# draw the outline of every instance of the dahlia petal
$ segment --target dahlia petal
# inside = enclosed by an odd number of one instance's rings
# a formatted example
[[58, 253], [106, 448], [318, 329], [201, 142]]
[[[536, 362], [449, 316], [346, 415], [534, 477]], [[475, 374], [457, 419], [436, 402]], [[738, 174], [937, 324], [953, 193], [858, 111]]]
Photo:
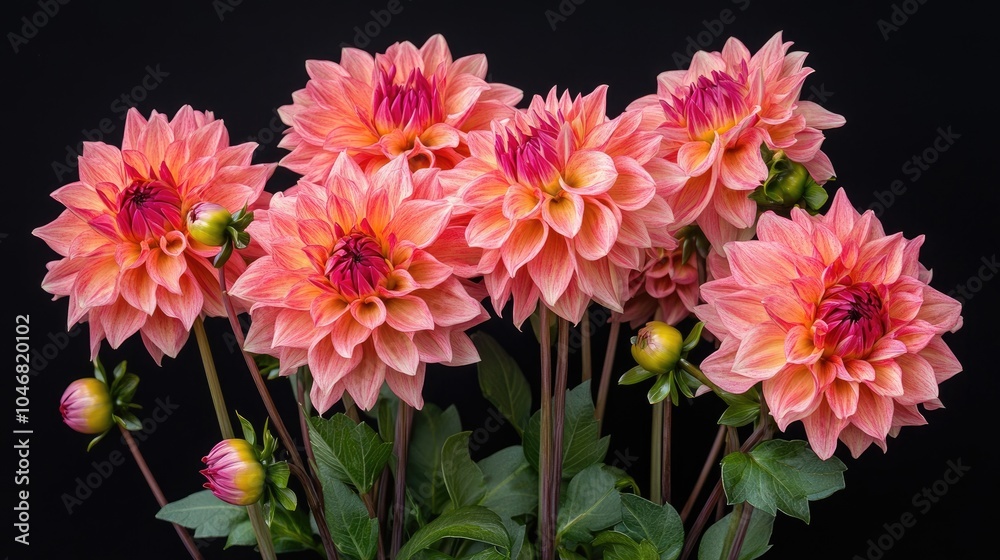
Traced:
[[168, 146], [174, 140], [173, 133], [164, 115], [156, 115], [151, 117], [147, 126], [139, 133], [138, 143], [142, 152], [146, 157], [149, 162], [158, 168], [160, 163], [163, 161]]
[[905, 344], [903, 342], [887, 337], [883, 337], [873, 346], [867, 358], [870, 361], [877, 361], [893, 359], [907, 352]]
[[822, 348], [814, 347], [812, 335], [808, 329], [801, 325], [796, 325], [787, 332], [784, 349], [786, 358], [789, 363], [800, 364], [810, 364], [819, 359], [823, 352]]
[[760, 146], [763, 142], [763, 132], [755, 127], [744, 132], [739, 141], [738, 145], [723, 152], [721, 158], [720, 181], [729, 189], [742, 191], [751, 190], [762, 184], [768, 175], [768, 169], [761, 155]]
[[935, 336], [928, 343], [919, 353], [919, 356], [925, 360], [933, 367], [935, 375], [936, 381], [940, 383], [962, 371], [962, 366], [951, 350], [940, 336]]
[[717, 141], [711, 143], [703, 141], [686, 142], [677, 153], [677, 161], [683, 173], [691, 177], [699, 176], [705, 174], [715, 163], [722, 151], [721, 143]]
[[813, 101], [798, 100], [795, 113], [805, 116], [807, 126], [815, 127], [822, 130], [841, 127], [847, 122], [843, 116], [833, 113]]
[[447, 327], [461, 324], [476, 318], [479, 314], [481, 307], [478, 301], [471, 298], [456, 278], [442, 283], [430, 290], [421, 290], [413, 295], [420, 297], [427, 304], [436, 325], [440, 327]]
[[872, 392], [887, 397], [898, 397], [904, 394], [903, 376], [903, 372], [896, 360], [869, 361], [875, 372], [875, 378], [867, 383]]
[[[774, 294], [766, 297], [760, 302], [769, 317], [776, 323], [791, 333], [791, 329], [800, 328], [810, 322], [811, 314], [800, 299], [791, 297], [785, 294]], [[811, 333], [809, 336], [809, 347], [813, 346]], [[796, 337], [800, 336], [800, 331], [796, 331]]]
[[761, 304], [762, 298], [761, 293], [756, 290], [749, 289], [739, 291], [723, 297], [719, 297], [715, 302], [716, 312], [725, 330], [738, 338], [745, 338], [751, 330], [760, 324], [768, 322], [769, 317], [765, 309]]
[[[332, 342], [333, 346], [337, 353], [344, 358], [350, 358], [359, 354], [355, 351], [356, 347], [369, 338], [372, 330], [362, 325], [351, 316], [346, 314], [333, 323], [329, 338]], [[310, 365], [312, 362], [312, 350], [310, 350]]]
[[178, 319], [185, 328], [190, 329], [196, 319], [202, 311], [204, 300], [203, 291], [197, 287], [192, 277], [185, 275], [179, 279], [181, 294], [175, 294], [160, 286], [156, 293], [155, 301], [166, 316]]
[[845, 368], [851, 379], [857, 382], [867, 382], [874, 381], [877, 376], [876, 370], [871, 363], [865, 360], [849, 360], [845, 362]]
[[116, 185], [122, 185], [126, 183], [121, 151], [117, 148], [101, 142], [83, 142], [83, 154], [78, 159], [78, 165], [80, 181], [90, 185], [106, 182]]
[[732, 337], [723, 338], [721, 346], [701, 362], [701, 369], [710, 380], [724, 390], [736, 394], [742, 394], [755, 385], [760, 380], [739, 374], [734, 371], [734, 362], [739, 345], [739, 341]]
[[180, 350], [188, 340], [190, 329], [185, 327], [180, 320], [166, 316], [166, 315], [158, 311], [148, 317], [141, 328], [141, 337], [146, 347], [156, 359], [152, 346], [160, 356], [166, 355], [172, 358], [176, 358]]
[[181, 294], [180, 278], [185, 272], [188, 269], [186, 259], [183, 255], [179, 256], [172, 256], [161, 250], [153, 250], [149, 254], [146, 260], [146, 270], [154, 282], [174, 294]]
[[850, 451], [853, 458], [858, 458], [872, 443], [876, 443], [885, 450], [884, 440], [877, 440], [851, 424], [847, 424], [843, 429], [840, 435], [840, 439], [846, 444]]
[[[453, 330], [449, 335], [451, 343], [452, 355], [452, 359], [442, 362], [445, 366], [455, 367], [469, 365], [479, 362], [481, 358], [474, 344], [467, 334], [463, 331]], [[489, 318], [485, 316], [484, 320]]]
[[406, 200], [396, 210], [394, 216], [386, 232], [390, 234], [394, 233], [398, 239], [410, 241], [418, 248], [424, 248], [436, 240], [448, 225], [452, 209], [451, 205], [442, 201], [422, 200]]
[[840, 419], [847, 419], [857, 411], [858, 399], [859, 391], [858, 384], [843, 380], [837, 379], [827, 387], [824, 393], [827, 402], [835, 416]]
[[339, 384], [324, 387], [319, 383], [313, 383], [310, 393], [310, 400], [319, 414], [323, 414], [327, 411], [342, 398], [344, 390], [343, 384]]
[[503, 215], [502, 209], [496, 206], [490, 206], [475, 214], [469, 223], [466, 233], [467, 240], [471, 246], [487, 249], [499, 249], [509, 236], [514, 224]]
[[791, 422], [799, 419], [812, 409], [818, 397], [818, 388], [815, 379], [809, 369], [800, 365], [790, 365], [779, 369], [774, 376], [764, 381], [762, 385], [764, 398], [780, 430], [784, 431]]
[[311, 345], [319, 333], [309, 313], [296, 310], [282, 309], [275, 318], [272, 346], [276, 347], [281, 346], [306, 347]]
[[536, 280], [539, 292], [545, 302], [555, 302], [568, 287], [578, 266], [569, 251], [565, 240], [555, 235], [549, 235], [546, 239], [542, 248], [536, 256], [528, 265], [528, 274]]
[[309, 305], [309, 315], [314, 323], [314, 327], [325, 327], [330, 325], [346, 313], [350, 307], [342, 298], [326, 293], [324, 293], [313, 299]]
[[366, 354], [357, 366], [353, 372], [343, 378], [342, 382], [345, 388], [350, 394], [359, 408], [363, 410], [371, 410], [377, 402], [379, 391], [385, 379], [386, 369], [385, 363], [375, 357]]
[[385, 371], [385, 378], [390, 390], [402, 400], [417, 410], [422, 409], [424, 402], [422, 391], [425, 375], [425, 364], [421, 363], [418, 367], [416, 373], [412, 375], [408, 375], [389, 368]]
[[613, 159], [618, 175], [617, 179], [608, 192], [619, 208], [630, 211], [639, 209], [647, 205], [653, 197], [657, 194], [655, 182], [649, 173], [634, 159], [620, 156]]
[[507, 271], [511, 276], [515, 275], [522, 266], [537, 256], [544, 246], [550, 230], [543, 222], [536, 220], [528, 220], [519, 223], [515, 226], [508, 241], [500, 249], [500, 253]]
[[308, 351], [308, 361], [315, 383], [324, 387], [330, 387], [341, 381], [344, 377], [352, 375], [352, 370], [359, 366], [363, 358], [363, 352], [356, 352], [351, 356], [345, 356], [334, 348], [334, 344], [331, 344], [331, 337], [322, 337], [311, 346]]
[[850, 419], [851, 423], [865, 433], [877, 440], [884, 440], [892, 426], [893, 406], [893, 400], [888, 397], [881, 396], [868, 389], [867, 385], [860, 385], [857, 411]]
[[434, 320], [429, 308], [425, 302], [419, 298], [408, 296], [409, 297], [387, 299], [385, 303], [386, 315], [386, 324], [393, 329], [403, 332], [410, 332], [434, 329]]
[[585, 206], [583, 197], [573, 192], [566, 191], [557, 197], [548, 198], [541, 204], [542, 217], [547, 225], [564, 237], [571, 238], [576, 236], [580, 230], [583, 222]]
[[938, 386], [935, 376], [934, 368], [923, 358], [915, 354], [905, 354], [895, 359], [902, 371], [902, 378], [903, 394], [895, 399], [900, 405], [916, 405], [934, 399], [938, 397]]
[[923, 288], [923, 303], [916, 317], [923, 320], [941, 330], [955, 332], [961, 325], [961, 314], [962, 306], [958, 301], [925, 284]]
[[905, 344], [909, 354], [915, 354], [924, 349], [931, 340], [937, 333], [935, 328], [925, 321], [920, 320], [916, 320], [895, 330], [895, 339]]
[[584, 260], [595, 260], [606, 256], [616, 242], [619, 222], [612, 210], [600, 202], [587, 200], [584, 206], [582, 223], [578, 233], [574, 238], [574, 246], [577, 252]]
[[112, 304], [118, 295], [118, 280], [119, 270], [116, 263], [109, 259], [88, 259], [89, 265], [82, 268], [76, 272], [76, 276], [73, 286], [73, 291], [80, 307], [89, 308]]
[[419, 360], [418, 351], [410, 336], [394, 329], [384, 327], [376, 329], [372, 332], [372, 341], [378, 357], [390, 367], [408, 375], [415, 375]]
[[732, 270], [733, 276], [743, 286], [765, 285], [786, 285], [789, 280], [799, 277], [794, 266], [794, 259], [787, 247], [773, 242], [760, 241], [756, 242], [735, 242], [725, 245], [724, 249]]
[[116, 349], [129, 337], [137, 332], [145, 323], [148, 316], [140, 310], [133, 307], [121, 297], [109, 306], [102, 307], [99, 314], [91, 313], [91, 321], [101, 321], [105, 335], [111, 347]]
[[838, 238], [843, 240], [848, 238], [849, 234], [860, 217], [860, 215], [847, 198], [847, 195], [843, 188], [839, 188], [835, 194], [834, 199], [824, 218], [825, 223], [832, 227]]
[[[607, 259], [599, 259], [595, 261], [582, 260], [577, 262], [577, 270], [580, 288], [598, 303], [615, 312], [622, 312], [624, 303], [628, 298], [628, 282], [627, 273], [616, 266]], [[546, 303], [555, 305], [555, 300]]]
[[595, 196], [606, 192], [614, 185], [619, 175], [612, 157], [605, 153], [592, 150], [575, 151], [569, 158], [563, 171], [563, 180], [569, 191], [581, 195]]
[[826, 402], [822, 401], [813, 412], [803, 419], [803, 423], [810, 446], [820, 459], [825, 460], [833, 456], [837, 446], [838, 437], [848, 422], [836, 416]]
[[756, 379], [766, 379], [774, 376], [780, 369], [786, 365], [785, 350], [785, 332], [775, 325], [766, 323], [755, 326], [741, 342], [734, 361], [733, 372], [741, 375]]
[[362, 299], [357, 299], [350, 302], [349, 309], [352, 316], [357, 322], [365, 328], [371, 330], [378, 328], [385, 322], [387, 313], [385, 305], [381, 298], [375, 296]]
[[[674, 217], [678, 224], [687, 224], [692, 222], [702, 214], [713, 198], [716, 180], [714, 172], [699, 176], [687, 178], [682, 187], [673, 192], [665, 195], [667, 202], [674, 213]], [[657, 184], [662, 186], [662, 181]]]
[[413, 332], [413, 342], [417, 349], [420, 362], [425, 363], [436, 363], [449, 362], [453, 356], [449, 333], [441, 329], [430, 329]]

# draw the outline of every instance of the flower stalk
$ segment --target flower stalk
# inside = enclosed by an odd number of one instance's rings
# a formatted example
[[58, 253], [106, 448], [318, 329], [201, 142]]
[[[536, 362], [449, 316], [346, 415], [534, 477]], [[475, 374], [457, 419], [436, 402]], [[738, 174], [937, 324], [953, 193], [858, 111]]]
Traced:
[[552, 404], [552, 372], [550, 331], [547, 327], [549, 310], [544, 304], [539, 309], [539, 322], [543, 326], [540, 330], [541, 407], [540, 416], [540, 452], [539, 463], [540, 467], [539, 488], [539, 523], [541, 551], [541, 560], [554, 560], [556, 508], [552, 501], [553, 494], [550, 489], [553, 480], [552, 475], [554, 461]]

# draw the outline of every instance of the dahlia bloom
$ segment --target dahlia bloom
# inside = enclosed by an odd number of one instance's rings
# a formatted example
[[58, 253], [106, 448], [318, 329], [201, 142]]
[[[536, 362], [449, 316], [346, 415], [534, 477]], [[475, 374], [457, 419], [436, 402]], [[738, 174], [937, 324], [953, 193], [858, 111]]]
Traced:
[[59, 408], [63, 420], [69, 427], [78, 432], [88, 434], [98, 434], [108, 431], [113, 425], [113, 404], [108, 385], [95, 377], [88, 377], [75, 380], [65, 390], [61, 398]]
[[871, 210], [860, 216], [840, 189], [826, 215], [814, 216], [795, 208], [789, 220], [768, 212], [761, 216], [757, 229], [759, 240], [729, 243], [724, 247], [732, 275], [702, 285], [703, 304], [695, 310], [710, 332], [721, 339], [721, 347], [701, 364], [705, 375], [724, 390], [740, 394], [761, 381], [765, 400], [780, 430], [801, 419], [814, 452], [824, 459], [833, 455], [839, 437], [857, 458], [873, 441], [885, 451], [887, 435], [896, 436], [901, 426], [926, 424], [918, 405], [928, 409], [939, 408], [938, 385], [962, 369], [941, 336], [961, 327], [961, 304], [928, 285], [931, 273], [917, 261], [923, 235], [908, 241], [899, 233], [887, 236]]
[[[186, 341], [194, 320], [202, 313], [211, 316], [225, 316], [216, 273], [209, 260], [219, 251], [192, 238], [187, 230], [187, 213], [200, 202], [210, 202], [234, 211], [257, 202], [275, 166], [271, 164], [250, 165], [255, 143], [230, 146], [226, 127], [209, 112], [200, 112], [184, 105], [171, 120], [154, 110], [147, 121], [134, 108], [127, 114], [122, 149], [99, 142], [86, 142], [79, 163], [80, 180], [57, 189], [51, 196], [67, 207], [56, 220], [32, 231], [63, 258], [49, 263], [41, 286], [57, 298], [69, 296], [68, 326], [83, 320], [90, 324], [91, 357], [96, 357], [102, 340], [106, 338], [114, 349], [137, 331], [157, 364], [164, 354], [174, 357]], [[238, 276], [246, 266], [240, 258], [232, 258], [226, 265], [230, 278]]]
[[803, 164], [820, 185], [835, 175], [828, 158], [820, 149], [824, 136], [822, 130], [842, 126], [845, 120], [812, 102], [799, 99], [801, 87], [812, 69], [803, 66], [807, 52], [788, 52], [791, 42], [783, 42], [779, 31], [753, 56], [739, 40], [730, 37], [721, 52], [697, 51], [687, 70], [666, 71], [658, 76], [657, 93], [635, 100], [628, 109], [641, 109], [644, 114], [643, 129], [657, 131], [664, 138], [660, 156], [666, 160], [658, 180], [687, 183], [667, 198], [680, 225], [697, 221], [714, 247], [737, 238], [738, 232], [753, 227], [758, 207], [747, 196], [766, 179], [768, 171], [760, 149], [763, 144], [772, 150], [782, 150], [792, 160]]
[[645, 165], [656, 155], [660, 141], [657, 134], [637, 131], [642, 114], [632, 111], [609, 120], [605, 113], [606, 85], [588, 95], [571, 98], [568, 92], [559, 97], [554, 87], [545, 98], [535, 96], [526, 112], [517, 114], [508, 123], [494, 122], [491, 132], [472, 132], [468, 136], [471, 155], [450, 172], [442, 172], [442, 181], [466, 181], [457, 191], [464, 204], [475, 211], [465, 233], [469, 246], [483, 249], [478, 268], [497, 312], [513, 297], [513, 320], [518, 326], [536, 309], [539, 299], [561, 317], [578, 323], [591, 299], [612, 310], [621, 312], [629, 290], [629, 273], [642, 265], [646, 247], [675, 248], [676, 242], [667, 231], [673, 215]]
[[624, 311], [616, 320], [628, 323], [634, 329], [654, 318], [671, 325], [676, 325], [692, 314], [699, 301], [699, 284], [698, 259], [692, 254], [685, 263], [682, 259], [683, 255], [680, 247], [669, 250], [661, 248], [646, 249], [645, 263], [641, 269], [632, 272], [630, 276], [631, 296], [625, 304]]
[[203, 486], [211, 491], [218, 498], [228, 503], [241, 506], [250, 505], [259, 501], [265, 491], [266, 470], [257, 457], [252, 445], [245, 439], [234, 438], [221, 441], [214, 446], [207, 456], [201, 458], [207, 467], [199, 472], [209, 480]]
[[307, 363], [313, 374], [312, 401], [322, 414], [346, 392], [365, 410], [375, 405], [383, 380], [402, 400], [419, 409], [424, 404], [421, 392], [427, 362], [460, 365], [478, 362], [478, 353], [464, 330], [489, 317], [480, 302], [471, 296], [450, 267], [428, 251], [448, 225], [452, 205], [445, 200], [413, 198], [413, 181], [405, 159], [400, 157], [367, 177], [348, 154], [341, 154], [323, 185], [302, 180], [290, 191], [273, 196], [268, 210], [258, 212], [248, 231], [267, 253], [249, 266], [230, 292], [251, 304], [252, 324], [246, 342], [247, 351], [278, 356], [284, 375]]
[[293, 104], [281, 107], [278, 114], [290, 128], [278, 146], [292, 150], [280, 163], [311, 181], [324, 181], [339, 153], [348, 152], [367, 173], [398, 157], [406, 158], [413, 170], [429, 167], [449, 169], [468, 154], [464, 136], [468, 131], [487, 128], [492, 119], [510, 117], [523, 92], [510, 86], [486, 82], [487, 64], [485, 55], [475, 54], [454, 60], [444, 38], [434, 34], [419, 48], [407, 41], [391, 45], [384, 54], [371, 55], [359, 49], [343, 48], [340, 63], [315, 60], [306, 61], [306, 69], [310, 78], [305, 88], [293, 93]]

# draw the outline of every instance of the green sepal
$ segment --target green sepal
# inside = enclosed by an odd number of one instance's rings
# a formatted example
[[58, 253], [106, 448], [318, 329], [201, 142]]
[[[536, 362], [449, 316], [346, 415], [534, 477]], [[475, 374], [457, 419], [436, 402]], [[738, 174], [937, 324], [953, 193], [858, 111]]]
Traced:
[[237, 412], [236, 414], [242, 429], [244, 439], [253, 447], [255, 447], [257, 442], [255, 430], [249, 421]]
[[136, 374], [126, 373], [118, 374], [118, 368], [116, 368], [116, 377], [111, 386], [110, 393], [116, 407], [127, 407], [136, 392], [139, 382], [139, 378]]
[[123, 375], [126, 373], [127, 367], [127, 361], [123, 360], [114, 368], [113, 373], [113, 379], [116, 381]]
[[232, 253], [233, 249], [233, 245], [231, 242], [227, 241], [222, 247], [219, 253], [213, 258], [212, 263], [215, 268], [219, 268], [223, 267], [228, 260]]
[[672, 391], [673, 379], [673, 373], [672, 371], [665, 374], [659, 375], [653, 385], [649, 390], [647, 394], [647, 399], [650, 404], [656, 404], [671, 396], [671, 401], [676, 405], [676, 391]]
[[686, 338], [684, 339], [682, 347], [682, 353], [686, 354], [692, 351], [697, 346], [701, 339], [701, 335], [704, 327], [704, 322], [699, 322], [694, 325], [694, 326]]
[[93, 361], [94, 367], [94, 376], [101, 381], [106, 384], [108, 383], [108, 377], [106, 373], [105, 369], [99, 358], [95, 357]]
[[286, 488], [290, 474], [290, 469], [287, 462], [282, 461], [273, 463], [267, 466], [266, 480], [277, 488]]
[[618, 382], [619, 385], [631, 385], [636, 384], [658, 375], [656, 373], [650, 372], [639, 365], [637, 365], [630, 369], [624, 374], [620, 378]]
[[272, 486], [271, 491], [275, 500], [286, 510], [293, 511], [297, 508], [297, 497], [293, 490], [286, 487], [277, 488]]
[[142, 429], [141, 421], [133, 414], [127, 410], [123, 411], [119, 411], [112, 416], [116, 423], [125, 429], [131, 431], [137, 431]]
[[87, 447], [88, 453], [91, 449], [93, 447], [107, 435], [110, 430], [106, 430], [92, 439], [89, 443]]

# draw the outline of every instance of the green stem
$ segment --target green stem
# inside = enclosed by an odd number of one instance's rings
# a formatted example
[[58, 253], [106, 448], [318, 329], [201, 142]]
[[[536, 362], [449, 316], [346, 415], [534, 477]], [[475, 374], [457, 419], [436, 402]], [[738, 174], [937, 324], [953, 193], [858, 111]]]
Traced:
[[[218, 376], [202, 318], [199, 316], [195, 321], [193, 327], [197, 339], [205, 373], [223, 440], [235, 438], [224, 400]], [[276, 557], [270, 533], [258, 503], [246, 507], [254, 531], [261, 557], [267, 560], [274, 560]]]
[[650, 446], [650, 496], [651, 500], [658, 505], [663, 505], [662, 492], [662, 479], [661, 474], [663, 466], [662, 462], [663, 428], [663, 421], [664, 405], [662, 400], [652, 405], [652, 422]]
[[[225, 268], [221, 266], [218, 270], [218, 277], [221, 296], [232, 330], [259, 395], [264, 405], [271, 422], [288, 454], [292, 465], [298, 467], [296, 471], [307, 495], [307, 501], [316, 520], [324, 549], [331, 560], [338, 560], [338, 555], [327, 525], [318, 470], [315, 464], [305, 465], [291, 436], [271, 397], [254, 359], [245, 349], [245, 338], [238, 320], [237, 314], [227, 290]], [[308, 442], [310, 433], [306, 430], [302, 434], [303, 439]]]
[[541, 387], [540, 436], [539, 463], [540, 467], [539, 486], [539, 523], [541, 550], [541, 560], [554, 560], [555, 522], [554, 508], [551, 502], [551, 491], [553, 463], [552, 394], [552, 375], [550, 330], [547, 328], [549, 309], [542, 303], [539, 307], [540, 339], [540, 365]]
[[408, 452], [412, 420], [413, 408], [400, 398], [395, 431], [397, 461], [396, 478], [394, 487], [395, 497], [393, 515], [392, 537], [390, 558], [396, 558], [401, 547], [405, 520], [405, 501]]
[[703, 384], [707, 386], [717, 394], [723, 391], [708, 378], [698, 367], [690, 362], [686, 358], [681, 358], [677, 364], [685, 371], [697, 379]]
[[739, 560], [741, 548], [745, 539], [751, 519], [753, 510], [753, 506], [750, 503], [744, 502], [737, 506], [740, 510], [738, 525], [729, 547], [728, 560]]
[[663, 401], [663, 412], [661, 436], [661, 497], [662, 503], [670, 503], [671, 499], [672, 458], [671, 453], [672, 431], [672, 411], [673, 405], [671, 400], [668, 398]]
[[568, 381], [569, 341], [569, 321], [560, 317], [558, 320], [557, 363], [555, 380], [552, 437], [552, 451], [553, 451], [550, 506], [552, 510], [553, 526], [554, 528], [560, 496], [562, 473], [564, 426], [565, 422], [565, 405]]

